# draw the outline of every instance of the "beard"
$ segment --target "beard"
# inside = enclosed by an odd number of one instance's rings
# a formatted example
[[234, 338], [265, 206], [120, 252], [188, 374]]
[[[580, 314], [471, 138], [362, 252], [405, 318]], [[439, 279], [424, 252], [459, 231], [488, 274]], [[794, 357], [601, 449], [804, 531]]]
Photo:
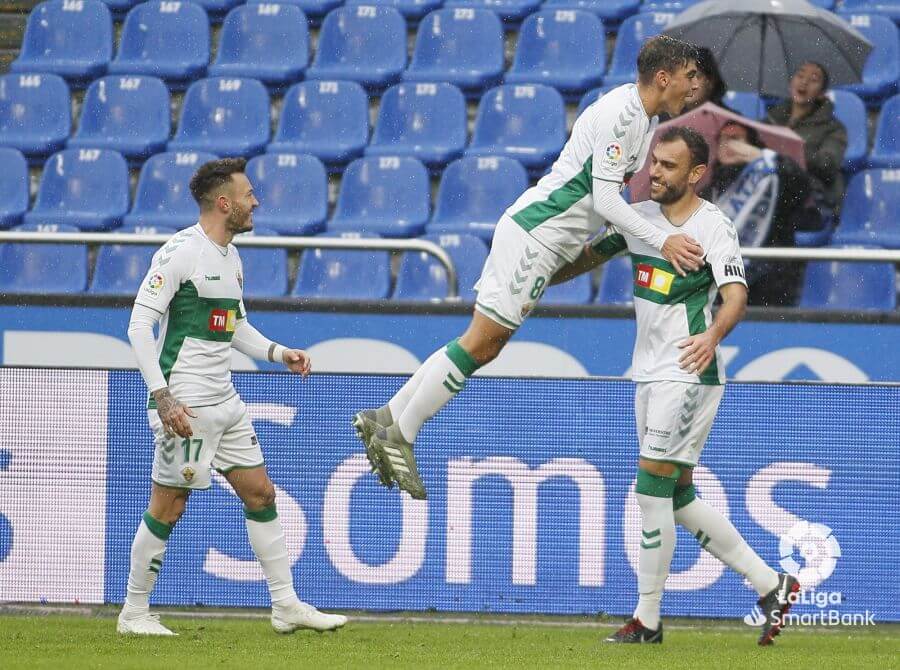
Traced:
[[233, 235], [245, 232], [252, 230], [253, 226], [251, 220], [251, 210], [242, 207], [236, 203], [233, 203], [231, 212], [226, 220], [226, 229], [230, 231]]
[[658, 195], [653, 195], [653, 191], [651, 189], [651, 200], [660, 204], [665, 205], [673, 203], [682, 198], [687, 190], [687, 185], [674, 186], [671, 184], [664, 183], [664, 189], [662, 193]]

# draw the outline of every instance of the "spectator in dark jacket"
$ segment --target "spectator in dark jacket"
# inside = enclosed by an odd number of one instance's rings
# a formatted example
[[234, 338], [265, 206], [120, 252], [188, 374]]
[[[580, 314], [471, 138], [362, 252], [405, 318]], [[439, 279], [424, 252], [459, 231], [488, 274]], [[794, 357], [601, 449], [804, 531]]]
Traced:
[[793, 74], [790, 84], [790, 99], [772, 108], [768, 114], [768, 122], [776, 125], [787, 126], [796, 132], [805, 142], [806, 169], [809, 174], [811, 193], [816, 204], [824, 218], [830, 218], [838, 212], [844, 195], [844, 180], [841, 170], [841, 165], [847, 145], [847, 134], [844, 125], [834, 117], [834, 104], [825, 96], [829, 82], [828, 73], [822, 65], [808, 61]]
[[[742, 247], [781, 246], [794, 246], [794, 234], [800, 222], [809, 191], [809, 181], [806, 173], [794, 160], [765, 148], [756, 130], [737, 122], [728, 122], [720, 129], [718, 149], [710, 183], [701, 195], [718, 206], [734, 223]], [[789, 306], [796, 304], [803, 272], [802, 264], [780, 263], [758, 260], [745, 262], [746, 279], [748, 283], [750, 305]]]

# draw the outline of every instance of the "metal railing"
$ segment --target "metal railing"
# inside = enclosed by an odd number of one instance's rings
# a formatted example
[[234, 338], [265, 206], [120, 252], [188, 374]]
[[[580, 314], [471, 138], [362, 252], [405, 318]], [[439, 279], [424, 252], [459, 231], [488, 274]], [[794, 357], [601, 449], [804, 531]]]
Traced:
[[[458, 277], [454, 264], [445, 250], [433, 242], [419, 239], [389, 239], [369, 238], [349, 239], [345, 238], [274, 236], [242, 236], [235, 237], [234, 242], [237, 246], [244, 247], [304, 249], [308, 248], [403, 251], [421, 251], [435, 257], [447, 271], [448, 291], [447, 300], [456, 300], [459, 295]], [[172, 236], [167, 234], [114, 233], [83, 233], [0, 231], [0, 242], [15, 242], [57, 244], [85, 244], [92, 245], [115, 244], [134, 245], [165, 244]]]
[[[353, 239], [320, 237], [266, 236], [238, 236], [234, 241], [237, 246], [248, 247], [302, 249], [310, 248], [401, 251], [421, 251], [433, 256], [440, 262], [447, 272], [448, 290], [447, 300], [456, 300], [459, 295], [458, 276], [453, 262], [444, 249], [430, 241], [418, 239], [389, 239], [367, 238]], [[797, 261], [900, 262], [900, 250], [864, 248], [830, 248], [755, 247], [741, 249], [744, 259], [755, 259]], [[52, 243], [97, 245], [106, 244], [145, 245], [151, 244], [162, 245], [172, 237], [166, 234], [27, 232], [19, 231], [0, 231], [0, 242]]]

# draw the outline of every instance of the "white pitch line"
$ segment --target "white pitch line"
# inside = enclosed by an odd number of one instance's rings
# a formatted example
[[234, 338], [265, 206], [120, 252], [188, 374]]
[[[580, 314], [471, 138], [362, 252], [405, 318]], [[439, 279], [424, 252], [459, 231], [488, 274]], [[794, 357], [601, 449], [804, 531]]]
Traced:
[[[503, 616], [494, 618], [458, 616], [430, 616], [379, 614], [358, 614], [348, 613], [349, 622], [374, 623], [464, 625], [523, 626], [606, 630], [619, 628], [623, 622], [603, 622], [542, 619], [521, 619]], [[95, 607], [18, 604], [0, 604], [0, 614], [23, 614], [36, 615], [59, 614], [76, 614], [86, 616], [113, 616], [114, 612], [104, 612], [102, 604]], [[221, 611], [170, 610], [154, 608], [153, 613], [166, 617], [185, 619], [217, 619], [234, 620], [238, 619], [269, 620], [269, 613], [243, 610], [235, 612]], [[714, 623], [704, 620], [695, 624], [666, 624], [666, 630], [705, 632], [713, 633], [725, 631], [755, 633], [756, 627]], [[848, 626], [828, 627], [796, 627], [788, 631], [791, 635], [799, 633], [832, 634], [845, 634], [849, 636], [858, 627]]]

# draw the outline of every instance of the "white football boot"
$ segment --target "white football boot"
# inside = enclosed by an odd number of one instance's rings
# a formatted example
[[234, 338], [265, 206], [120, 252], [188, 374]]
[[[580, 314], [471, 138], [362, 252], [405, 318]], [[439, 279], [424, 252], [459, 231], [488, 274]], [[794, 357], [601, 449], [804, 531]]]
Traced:
[[282, 634], [288, 634], [302, 628], [312, 629], [320, 632], [334, 630], [346, 624], [347, 620], [346, 616], [325, 613], [321, 612], [311, 605], [300, 600], [293, 604], [280, 607], [274, 606], [272, 610], [271, 621], [272, 626], [275, 631]]
[[178, 634], [172, 631], [160, 623], [158, 615], [151, 614], [146, 610], [141, 610], [130, 606], [126, 604], [123, 608], [118, 618], [117, 625], [117, 632], [120, 634], [126, 634], [156, 636], [177, 636]]

